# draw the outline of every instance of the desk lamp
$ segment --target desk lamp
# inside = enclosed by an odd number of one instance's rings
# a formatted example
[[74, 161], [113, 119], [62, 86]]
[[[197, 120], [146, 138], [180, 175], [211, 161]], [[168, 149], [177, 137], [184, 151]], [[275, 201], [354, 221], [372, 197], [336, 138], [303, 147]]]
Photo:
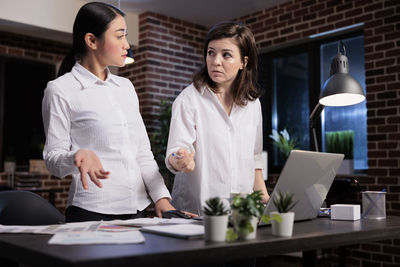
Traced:
[[[319, 151], [315, 127], [317, 117], [319, 117], [325, 106], [347, 106], [357, 104], [365, 100], [365, 95], [361, 86], [349, 73], [349, 66], [347, 57], [345, 47], [341, 40], [338, 44], [338, 52], [336, 56], [332, 58], [331, 63], [330, 75], [324, 84], [320, 94], [319, 101], [312, 112], [309, 118], [310, 124], [312, 131], [313, 139], [316, 151]], [[343, 49], [343, 55], [340, 51], [340, 45]]]

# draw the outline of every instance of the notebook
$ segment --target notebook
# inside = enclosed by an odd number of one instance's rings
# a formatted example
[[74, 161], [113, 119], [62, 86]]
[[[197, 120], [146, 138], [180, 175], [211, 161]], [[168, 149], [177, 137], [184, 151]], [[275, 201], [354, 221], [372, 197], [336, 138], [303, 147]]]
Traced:
[[285, 164], [277, 183], [271, 196], [271, 200], [267, 204], [263, 214], [267, 214], [277, 210], [272, 200], [278, 192], [289, 192], [294, 194], [294, 199], [298, 201], [297, 205], [291, 210], [295, 212], [295, 221], [311, 219], [316, 218], [339, 168], [345, 155], [340, 154], [317, 152], [297, 150], [292, 150]]

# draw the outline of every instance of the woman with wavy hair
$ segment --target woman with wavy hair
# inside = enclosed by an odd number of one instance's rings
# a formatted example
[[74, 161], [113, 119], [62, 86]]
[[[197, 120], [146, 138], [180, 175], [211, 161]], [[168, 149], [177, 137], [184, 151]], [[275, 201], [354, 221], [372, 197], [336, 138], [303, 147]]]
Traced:
[[269, 197], [262, 175], [263, 162], [262, 157], [262, 113], [259, 99], [260, 93], [257, 87], [257, 50], [253, 34], [247, 27], [235, 22], [223, 22], [214, 26], [208, 33], [204, 47], [204, 57], [205, 65], [194, 75], [193, 83], [183, 90], [173, 103], [172, 114], [166, 159], [166, 164], [169, 169], [176, 174], [172, 193], [173, 205], [177, 208], [200, 214], [205, 200], [217, 196], [229, 199], [231, 194], [242, 193], [249, 193], [258, 190], [262, 192], [264, 202], [268, 201]]

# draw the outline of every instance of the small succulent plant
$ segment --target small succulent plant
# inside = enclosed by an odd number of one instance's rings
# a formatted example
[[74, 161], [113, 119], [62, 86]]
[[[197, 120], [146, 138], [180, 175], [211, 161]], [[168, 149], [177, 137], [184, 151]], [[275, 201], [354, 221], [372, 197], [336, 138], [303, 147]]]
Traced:
[[272, 200], [279, 213], [286, 213], [293, 209], [294, 207], [298, 202], [299, 201], [295, 201], [293, 197], [293, 194], [288, 192], [278, 192], [277, 196], [274, 197], [273, 200]]
[[222, 201], [219, 197], [209, 198], [205, 203], [204, 209], [203, 211], [205, 215], [210, 216], [218, 216], [227, 215], [228, 213], [228, 209], [227, 209]]

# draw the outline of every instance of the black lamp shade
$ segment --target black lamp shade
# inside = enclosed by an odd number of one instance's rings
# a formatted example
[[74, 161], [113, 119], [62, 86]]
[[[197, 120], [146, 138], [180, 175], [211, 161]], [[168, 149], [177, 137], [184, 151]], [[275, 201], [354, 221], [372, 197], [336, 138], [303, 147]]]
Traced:
[[332, 59], [331, 64], [330, 76], [326, 82], [324, 83], [322, 91], [321, 91], [319, 103], [325, 106], [345, 106], [357, 104], [365, 100], [365, 95], [363, 90], [360, 84], [349, 73], [349, 66], [347, 56], [340, 53], [338, 49], [338, 54]]
[[323, 91], [321, 93], [319, 102], [325, 106], [344, 106], [353, 105], [362, 102], [365, 98], [363, 90], [360, 84], [350, 75], [346, 73], [337, 73], [329, 78], [325, 83], [323, 87]]

